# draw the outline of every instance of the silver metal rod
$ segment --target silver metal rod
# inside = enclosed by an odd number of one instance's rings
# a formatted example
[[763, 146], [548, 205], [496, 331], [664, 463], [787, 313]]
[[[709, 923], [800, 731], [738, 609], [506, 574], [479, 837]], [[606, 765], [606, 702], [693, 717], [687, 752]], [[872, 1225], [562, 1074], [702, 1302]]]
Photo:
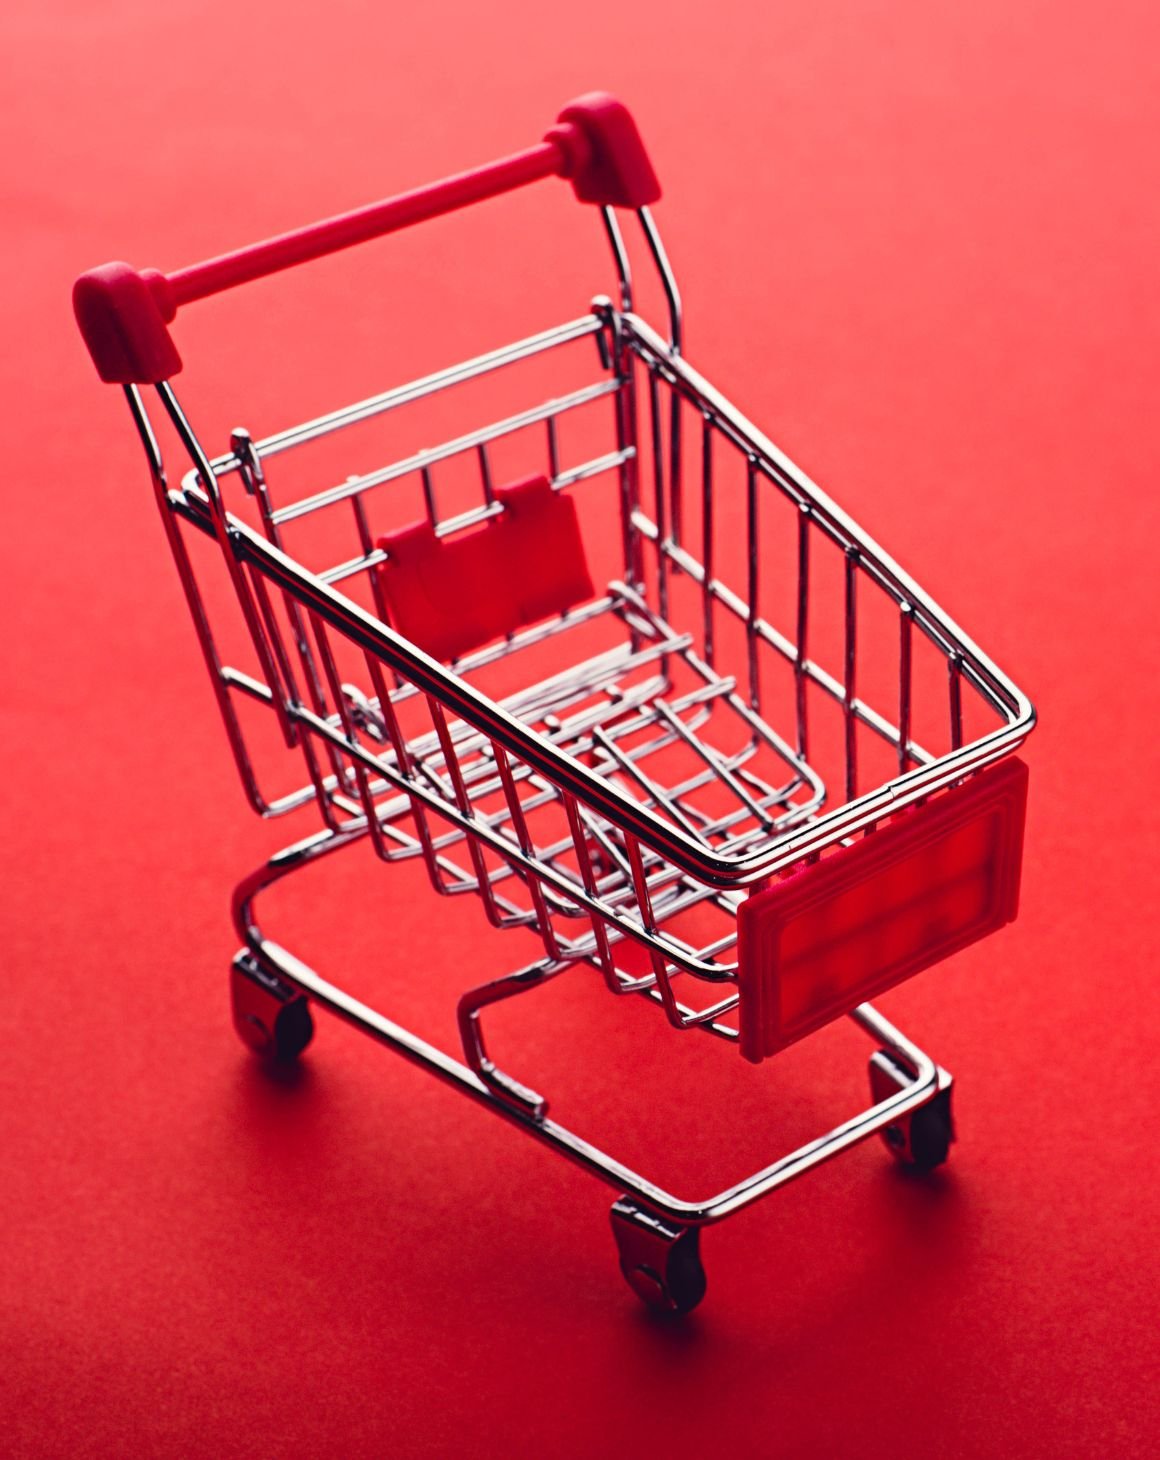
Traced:
[[678, 286], [659, 233], [649, 209], [644, 207], [638, 210], [638, 217], [651, 254], [660, 276], [668, 307], [670, 332], [669, 344], [672, 355], [680, 355], [683, 345], [683, 328], [682, 305]]
[[798, 520], [797, 613], [795, 654], [795, 701], [797, 732], [797, 751], [802, 760], [808, 760], [809, 751], [807, 679], [806, 668], [808, 660], [810, 586], [810, 516], [808, 508], [802, 507]]
[[[588, 315], [479, 356], [267, 437], [254, 444], [263, 457], [269, 457], [407, 404], [439, 391], [598, 332], [604, 326], [596, 317]], [[219, 477], [239, 469], [240, 462], [231, 454], [216, 459], [212, 466]]]
[[898, 752], [898, 767], [900, 775], [905, 774], [910, 767], [912, 668], [912, 613], [909, 603], [900, 607], [900, 650]]
[[759, 619], [760, 575], [760, 530], [757, 486], [758, 476], [756, 457], [749, 454], [746, 463], [747, 594], [746, 635], [750, 696], [750, 704], [755, 711], [760, 709], [761, 701], [758, 647], [760, 643], [756, 628]]
[[617, 381], [603, 381], [549, 401], [433, 448], [415, 454], [380, 470], [352, 477], [330, 488], [287, 505], [274, 513], [274, 520], [280, 525], [411, 473], [420, 471], [450, 457], [474, 450], [489, 442], [614, 393], [620, 388]]
[[617, 270], [621, 307], [626, 313], [632, 309], [632, 286], [630, 262], [615, 212], [612, 207], [601, 207], [601, 217]]
[[702, 521], [702, 609], [703, 657], [711, 668], [715, 661], [714, 618], [714, 515], [713, 462], [713, 430], [711, 417], [705, 415], [702, 424], [702, 448], [701, 459], [702, 495], [701, 507]]
[[843, 694], [845, 741], [845, 793], [847, 801], [855, 800], [857, 793], [857, 720], [853, 708], [856, 692], [857, 666], [857, 604], [858, 554], [856, 549], [852, 548], [846, 552], [844, 567], [844, 637]]

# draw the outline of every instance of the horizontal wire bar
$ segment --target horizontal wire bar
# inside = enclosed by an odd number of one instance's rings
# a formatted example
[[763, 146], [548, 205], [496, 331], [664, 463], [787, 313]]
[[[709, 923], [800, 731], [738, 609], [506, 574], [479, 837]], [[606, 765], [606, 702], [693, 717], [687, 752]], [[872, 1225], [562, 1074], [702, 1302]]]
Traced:
[[[460, 383], [599, 332], [605, 325], [598, 317], [588, 315], [392, 389], [270, 436], [254, 443], [254, 449], [260, 457], [269, 457]], [[240, 464], [238, 457], [231, 452], [210, 463], [216, 475], [221, 476], [237, 470]]]
[[271, 514], [271, 520], [279, 526], [416, 471], [420, 471], [450, 457], [478, 449], [478, 447], [554, 416], [576, 409], [614, 393], [621, 388], [618, 381], [608, 380], [580, 389], [431, 448], [417, 452], [402, 460], [369, 473], [353, 476], [335, 486], [284, 506]]

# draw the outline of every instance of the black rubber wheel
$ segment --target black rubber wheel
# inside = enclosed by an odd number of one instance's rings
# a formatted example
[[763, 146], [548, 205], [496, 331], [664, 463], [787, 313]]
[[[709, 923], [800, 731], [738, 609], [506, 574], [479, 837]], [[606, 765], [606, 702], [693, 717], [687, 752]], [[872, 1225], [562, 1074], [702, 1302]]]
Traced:
[[933, 1170], [947, 1161], [953, 1136], [953, 1131], [948, 1106], [937, 1096], [934, 1102], [914, 1112], [910, 1119], [910, 1160], [908, 1164], [920, 1172]]
[[300, 991], [261, 967], [243, 951], [234, 959], [230, 972], [230, 1000], [234, 1026], [239, 1037], [248, 1048], [264, 1060], [293, 1061], [308, 1047], [314, 1035], [314, 1024], [308, 1000]]
[[678, 1242], [670, 1258], [664, 1286], [667, 1310], [682, 1315], [692, 1311], [703, 1299], [707, 1290], [707, 1279], [697, 1246]]
[[627, 1283], [646, 1306], [656, 1311], [676, 1315], [687, 1314], [701, 1302], [707, 1290], [707, 1279], [700, 1255], [700, 1232], [698, 1228], [679, 1229], [670, 1227], [664, 1241], [641, 1241], [616, 1230], [620, 1249], [620, 1270]]
[[923, 1172], [934, 1170], [947, 1161], [951, 1145], [955, 1139], [949, 1099], [950, 1090], [941, 1093], [928, 1105], [921, 1107], [906, 1118], [905, 1122], [889, 1126], [881, 1133], [884, 1143], [898, 1161], [910, 1169]]
[[[939, 1070], [939, 1090], [931, 1101], [881, 1131], [881, 1140], [900, 1164], [917, 1171], [930, 1171], [945, 1163], [955, 1136], [952, 1103], [954, 1084], [947, 1071]], [[873, 1100], [878, 1103], [904, 1090], [915, 1077], [915, 1070], [904, 1065], [899, 1057], [886, 1050], [879, 1050], [871, 1058], [869, 1064], [870, 1086]]]
[[267, 1053], [267, 1057], [280, 1061], [291, 1061], [297, 1059], [306, 1049], [314, 1037], [314, 1023], [307, 998], [298, 998], [287, 1004], [279, 1011], [274, 1024], [273, 1046]]

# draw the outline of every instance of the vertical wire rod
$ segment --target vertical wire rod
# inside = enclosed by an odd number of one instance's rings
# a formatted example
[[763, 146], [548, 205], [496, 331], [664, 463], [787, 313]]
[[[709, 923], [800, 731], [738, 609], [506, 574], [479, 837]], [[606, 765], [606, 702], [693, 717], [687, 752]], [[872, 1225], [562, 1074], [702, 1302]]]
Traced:
[[798, 572], [796, 629], [795, 698], [797, 729], [797, 751], [801, 759], [808, 760], [808, 731], [806, 662], [808, 657], [810, 562], [810, 531], [811, 519], [809, 506], [802, 505], [798, 521]]
[[709, 667], [713, 669], [715, 660], [714, 619], [715, 605], [713, 587], [714, 560], [713, 467], [713, 418], [707, 413], [703, 416], [702, 435], [702, 608], [704, 658]]
[[843, 707], [845, 724], [846, 801], [854, 800], [857, 793], [857, 721], [855, 713], [857, 662], [857, 589], [859, 558], [858, 550], [850, 546], [845, 555]]
[[909, 769], [910, 758], [912, 677], [912, 654], [913, 606], [907, 601], [900, 606], [899, 685], [899, 728], [898, 761], [900, 775]]
[[747, 458], [746, 494], [747, 546], [747, 592], [748, 612], [746, 624], [750, 703], [755, 713], [760, 711], [760, 691], [757, 623], [759, 612], [760, 569], [758, 539], [758, 500], [757, 487], [758, 479], [757, 458], [751, 454]]

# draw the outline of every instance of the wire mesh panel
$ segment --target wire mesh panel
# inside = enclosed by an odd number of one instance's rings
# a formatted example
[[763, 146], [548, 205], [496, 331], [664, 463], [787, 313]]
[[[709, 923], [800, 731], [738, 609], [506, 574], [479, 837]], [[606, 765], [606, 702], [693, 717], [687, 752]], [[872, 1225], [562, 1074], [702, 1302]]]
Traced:
[[[590, 316], [260, 441], [238, 429], [224, 457], [205, 459], [168, 386], [161, 395], [193, 450], [195, 466], [166, 506], [225, 541], [258, 672], [214, 661], [214, 673], [246, 782], [255, 778], [230, 701], [247, 697], [279, 722], [283, 752], [300, 758], [305, 780], [276, 799], [250, 794], [266, 815], [312, 803], [330, 831], [365, 824], [382, 859], [421, 858], [439, 894], [476, 893], [494, 926], [534, 928], [551, 959], [597, 963], [610, 989], [650, 994], [673, 1022], [736, 1038], [737, 971], [736, 907], [749, 890], [874, 828], [881, 819], [1012, 747], [1020, 736], [1020, 704], [1010, 688], [876, 547], [639, 319], [598, 301]], [[516, 398], [509, 412], [444, 441], [322, 484], [293, 459], [354, 428], [405, 440], [401, 418], [428, 400], [499, 375]], [[568, 385], [545, 400], [519, 397], [548, 378]], [[231, 489], [229, 517], [215, 518], [214, 501]], [[371, 633], [352, 632], [352, 612]]]

